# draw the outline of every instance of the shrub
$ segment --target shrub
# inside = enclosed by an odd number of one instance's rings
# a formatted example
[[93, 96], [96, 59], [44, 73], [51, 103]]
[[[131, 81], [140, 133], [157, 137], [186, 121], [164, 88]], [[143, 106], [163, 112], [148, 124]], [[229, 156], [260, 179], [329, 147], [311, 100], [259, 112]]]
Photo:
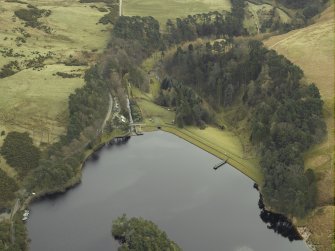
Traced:
[[3, 78], [13, 75], [20, 70], [20, 69], [19, 65], [17, 61], [13, 61], [9, 63], [5, 65], [4, 65], [0, 71], [0, 79]]
[[112, 11], [100, 18], [99, 23], [103, 24], [104, 25], [110, 24], [114, 24], [118, 16], [116, 12], [115, 14], [115, 9], [116, 8], [112, 9]]
[[39, 18], [43, 17], [47, 17], [51, 15], [51, 10], [39, 9], [31, 5], [28, 9], [21, 9], [17, 10], [14, 12], [17, 17], [24, 21], [25, 21], [25, 25], [45, 31], [47, 33], [51, 33], [51, 28], [45, 25], [38, 21]]
[[58, 72], [55, 74], [63, 78], [76, 78], [81, 76], [81, 74], [72, 73]]

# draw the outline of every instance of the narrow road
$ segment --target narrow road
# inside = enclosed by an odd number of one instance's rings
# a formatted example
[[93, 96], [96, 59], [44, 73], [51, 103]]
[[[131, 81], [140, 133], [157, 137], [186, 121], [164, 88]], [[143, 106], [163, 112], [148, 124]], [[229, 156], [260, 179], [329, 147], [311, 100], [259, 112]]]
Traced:
[[127, 98], [127, 107], [129, 112], [129, 116], [130, 124], [133, 124], [133, 121], [131, 111], [130, 102], [128, 96]]
[[21, 200], [17, 199], [13, 208], [13, 210], [12, 210], [10, 219], [12, 220], [13, 218], [20, 206], [20, 201]]
[[102, 134], [103, 132], [107, 122], [111, 115], [113, 104], [113, 99], [110, 93], [109, 95], [109, 104], [108, 111], [105, 118], [104, 122], [102, 123], [101, 132]]
[[122, 0], [119, 0], [119, 16], [122, 16]]
[[14, 206], [12, 211], [11, 214], [10, 218], [11, 224], [10, 229], [11, 239], [11, 243], [14, 244], [15, 242], [15, 228], [13, 219], [17, 211], [20, 207], [20, 201], [21, 200], [17, 199]]
[[133, 120], [131, 110], [129, 98], [127, 95], [127, 106], [129, 114], [129, 120], [130, 124], [129, 122], [130, 126], [130, 132], [135, 132], [135, 127], [133, 125]]

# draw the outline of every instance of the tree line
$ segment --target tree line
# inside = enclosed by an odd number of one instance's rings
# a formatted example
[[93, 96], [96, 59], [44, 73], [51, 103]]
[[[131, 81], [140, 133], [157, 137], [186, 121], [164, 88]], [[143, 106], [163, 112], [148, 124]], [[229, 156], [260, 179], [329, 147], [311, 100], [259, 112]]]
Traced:
[[287, 214], [302, 217], [315, 206], [316, 190], [316, 180], [313, 170], [305, 170], [303, 158], [303, 153], [313, 145], [320, 142], [326, 134], [326, 127], [322, 114], [323, 104], [317, 87], [313, 84], [302, 84], [303, 73], [301, 69], [282, 56], [273, 51], [269, 51], [263, 48], [260, 43], [254, 43], [249, 55], [250, 59], [257, 54], [257, 60], [251, 60], [259, 67], [260, 72], [256, 80], [250, 83], [244, 94], [243, 99], [244, 105], [252, 108], [252, 118], [250, 122], [251, 136], [250, 141], [260, 149], [261, 159], [261, 166], [266, 180], [262, 190], [265, 201], [278, 210]]
[[234, 36], [245, 35], [247, 31], [243, 28], [244, 12], [245, 0], [232, 0], [232, 12], [220, 12], [216, 11], [212, 12], [193, 15], [190, 15], [184, 18], [178, 18], [175, 20], [168, 19], [166, 25], [166, 31], [163, 35], [160, 31], [160, 27], [159, 22], [152, 17], [145, 17], [133, 16], [135, 17], [122, 16], [117, 19], [113, 28], [112, 35], [115, 38], [124, 39], [129, 43], [138, 47], [140, 43], [140, 50], [137, 50], [137, 53], [145, 53], [144, 58], [149, 56], [153, 51], [158, 50], [164, 51], [167, 48], [173, 45], [178, 44], [184, 41], [191, 41], [201, 37], [210, 37], [214, 36], [219, 37], [227, 36], [231, 37]]
[[297, 0], [293, 1], [289, 0], [278, 0], [278, 2], [289, 8], [296, 9], [303, 9], [308, 6], [320, 6], [328, 2], [328, 0]]
[[3, 208], [7, 208], [11, 205], [9, 203], [15, 199], [15, 192], [18, 190], [18, 186], [14, 179], [10, 177], [1, 169], [0, 170], [0, 191], [1, 189], [0, 198], [0, 210], [5, 209]]

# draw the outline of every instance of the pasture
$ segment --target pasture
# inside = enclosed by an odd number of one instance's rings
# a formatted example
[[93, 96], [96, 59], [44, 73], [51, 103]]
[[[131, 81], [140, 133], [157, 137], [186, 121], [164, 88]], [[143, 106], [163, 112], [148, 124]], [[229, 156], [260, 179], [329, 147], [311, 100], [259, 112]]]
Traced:
[[174, 19], [178, 17], [184, 17], [190, 15], [202, 13], [206, 13], [212, 11], [219, 11], [221, 10], [230, 11], [231, 5], [229, 0], [216, 1], [218, 0], [168, 0], [164, 1], [158, 0], [123, 0], [123, 14], [127, 16], [152, 16], [158, 20], [161, 24], [165, 25], [167, 19]]
[[[19, 70], [13, 75], [0, 79], [0, 129], [7, 131], [28, 131], [37, 145], [55, 142], [60, 134], [64, 133], [67, 117], [67, 104], [69, 95], [84, 84], [83, 75], [84, 71], [92, 64], [107, 45], [109, 35], [108, 27], [97, 23], [105, 13], [98, 11], [97, 7], [101, 7], [103, 3], [85, 4], [75, 0], [62, 1], [40, 0], [29, 0], [25, 2], [7, 2], [0, 0], [0, 68], [9, 63], [17, 61], [20, 66]], [[28, 26], [13, 13], [17, 10], [31, 8], [28, 3], [38, 8], [51, 11], [50, 16], [44, 16], [38, 19], [50, 32]], [[60, 77], [57, 73], [73, 74], [74, 76], [67, 78]]]

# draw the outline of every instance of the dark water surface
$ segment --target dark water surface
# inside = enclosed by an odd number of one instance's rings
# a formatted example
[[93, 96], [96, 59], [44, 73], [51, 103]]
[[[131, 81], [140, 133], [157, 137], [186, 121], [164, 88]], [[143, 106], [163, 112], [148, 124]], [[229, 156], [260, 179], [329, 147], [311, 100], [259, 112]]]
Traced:
[[211, 168], [220, 161], [206, 152], [172, 135], [162, 132], [155, 132], [132, 138], [127, 144], [104, 149], [100, 152], [98, 161], [88, 161], [83, 172], [82, 183], [65, 194], [52, 199], [47, 199], [34, 203], [31, 207], [31, 213], [28, 223], [29, 236], [31, 240], [31, 251], [98, 251], [117, 250], [117, 244], [110, 235], [112, 220], [125, 213], [129, 216], [141, 216], [154, 222], [167, 233], [169, 237], [187, 251], [307, 251], [308, 249], [303, 241], [290, 242], [267, 227], [260, 217], [260, 210], [258, 206], [259, 194], [253, 187], [253, 182], [228, 164], [215, 171]]

